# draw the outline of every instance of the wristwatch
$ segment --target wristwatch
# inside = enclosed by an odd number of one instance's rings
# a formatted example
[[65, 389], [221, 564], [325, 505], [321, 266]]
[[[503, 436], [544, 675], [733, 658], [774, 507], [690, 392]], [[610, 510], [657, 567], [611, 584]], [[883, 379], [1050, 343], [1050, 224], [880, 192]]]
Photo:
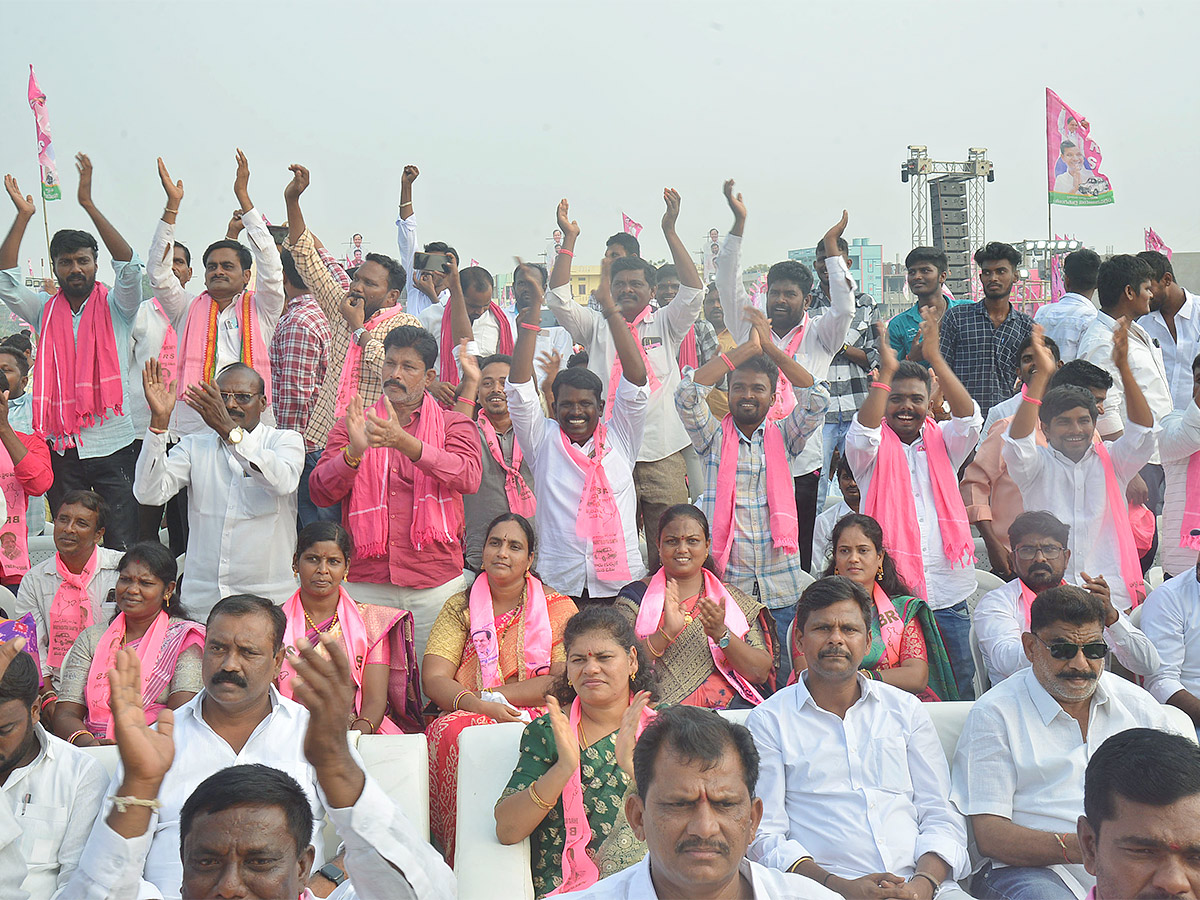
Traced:
[[361, 345], [361, 337], [369, 332], [365, 327], [360, 327], [352, 333], [352, 340], [357, 345]]
[[242, 441], [245, 435], [245, 432], [241, 426], [235, 426], [230, 432], [226, 439], [227, 443], [236, 446]]
[[731, 633], [727, 628], [722, 637], [717, 642], [718, 647], [723, 650], [728, 648], [731, 640]]
[[347, 880], [347, 874], [331, 862], [317, 870], [317, 873], [329, 881], [333, 883], [335, 887], [339, 886]]

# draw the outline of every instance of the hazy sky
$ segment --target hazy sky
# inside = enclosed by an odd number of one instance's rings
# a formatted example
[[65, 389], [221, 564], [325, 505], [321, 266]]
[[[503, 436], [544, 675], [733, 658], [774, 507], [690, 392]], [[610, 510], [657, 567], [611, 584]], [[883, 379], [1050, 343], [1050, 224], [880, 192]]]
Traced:
[[[663, 256], [661, 189], [668, 184], [682, 192], [681, 234], [695, 251], [710, 225], [725, 231], [731, 219], [720, 192], [723, 178], [734, 177], [749, 206], [745, 261], [770, 262], [817, 240], [845, 206], [851, 214], [848, 235], [882, 241], [886, 261], [910, 249], [909, 188], [897, 176], [908, 143], [925, 144], [934, 159], [965, 159], [968, 146], [986, 146], [997, 173], [987, 192], [987, 237], [1012, 242], [1046, 235], [1044, 88], [1049, 85], [1090, 121], [1116, 195], [1116, 205], [1092, 209], [1054, 208], [1055, 228], [1100, 249], [1141, 250], [1143, 227], [1152, 226], [1177, 250], [1200, 249], [1198, 111], [1194, 40], [1200, 20], [1197, 0], [992, 2], [892, 0], [826, 4], [806, 0], [477, 2], [196, 0], [133, 2], [4, 0], [0, 6], [9, 48], [0, 64], [0, 168], [17, 176], [25, 192], [37, 194], [36, 142], [25, 90], [31, 61], [46, 93], [65, 200], [50, 204], [50, 228], [86, 226], [74, 198], [73, 154], [84, 149], [96, 165], [96, 202], [143, 255], [164, 200], [154, 162], [159, 154], [186, 189], [177, 235], [196, 250], [221, 237], [233, 206], [234, 148], [243, 147], [251, 163], [250, 196], [272, 221], [283, 220], [282, 190], [291, 161], [310, 166], [314, 183], [303, 199], [309, 225], [332, 247], [345, 247], [353, 231], [363, 232], [369, 249], [392, 253], [399, 176], [405, 162], [421, 166], [414, 198], [422, 240], [445, 239], [495, 272], [541, 252], [564, 195], [582, 228], [578, 261], [594, 263], [625, 212], [644, 225], [644, 256]], [[38, 265], [44, 250], [40, 206], [20, 255]]]

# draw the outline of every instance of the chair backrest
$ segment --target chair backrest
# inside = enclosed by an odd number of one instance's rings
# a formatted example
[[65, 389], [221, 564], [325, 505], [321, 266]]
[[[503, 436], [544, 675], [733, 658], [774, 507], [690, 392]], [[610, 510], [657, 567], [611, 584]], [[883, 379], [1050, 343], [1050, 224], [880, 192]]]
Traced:
[[390, 798], [394, 801], [427, 841], [430, 833], [428, 743], [424, 734], [380, 735], [360, 735], [356, 747], [367, 770]]
[[983, 595], [991, 591], [1004, 586], [1006, 582], [991, 572], [978, 569], [974, 569], [977, 588], [967, 600], [969, 610], [973, 614], [976, 604]]
[[1128, 615], [1130, 623], [1133, 626], [1140, 629], [1140, 623], [1145, 607], [1145, 603], [1142, 603], [1132, 610]]
[[118, 749], [115, 745], [94, 745], [81, 749], [90, 756], [98, 760], [105, 768], [110, 778], [115, 775], [120, 761]]

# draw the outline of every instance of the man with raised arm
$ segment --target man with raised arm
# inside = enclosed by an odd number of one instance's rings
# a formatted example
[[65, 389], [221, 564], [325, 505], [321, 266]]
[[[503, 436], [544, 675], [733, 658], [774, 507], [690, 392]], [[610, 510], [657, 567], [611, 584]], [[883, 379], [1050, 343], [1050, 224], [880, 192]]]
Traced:
[[[680, 288], [668, 306], [655, 310], [650, 302], [655, 295], [656, 270], [640, 257], [626, 256], [611, 260], [608, 271], [611, 284], [606, 285], [602, 276], [601, 290], [610, 290], [620, 315], [635, 338], [635, 347], [647, 373], [650, 392], [643, 437], [634, 472], [638, 507], [644, 531], [651, 570], [657, 567], [657, 522], [668, 507], [687, 501], [686, 466], [681, 452], [690, 442], [673, 403], [674, 391], [681, 381], [677, 357], [679, 348], [701, 311], [704, 291], [694, 262], [675, 229], [680, 207], [679, 193], [672, 189], [665, 189], [662, 227], [678, 273]], [[585, 346], [589, 354], [589, 367], [605, 384], [605, 415], [612, 411], [623, 365], [602, 312], [579, 305], [571, 298], [570, 271], [572, 252], [566, 243], [569, 230], [578, 237], [578, 226], [570, 220], [565, 200], [558, 207], [558, 225], [564, 233], [564, 244], [555, 261], [546, 302], [575, 341]]]
[[[579, 602], [611, 601], [624, 585], [645, 575], [638, 545], [634, 475], [650, 396], [645, 359], [633, 332], [603, 278], [598, 296], [604, 310], [599, 314], [610, 331], [610, 345], [617, 357], [617, 384], [609, 390], [613, 401], [611, 416], [603, 416], [603, 383], [588, 367], [569, 367], [556, 374], [552, 388], [554, 421], [545, 418], [532, 374], [542, 296], [535, 287], [522, 316], [510, 371], [505, 387], [513, 427], [533, 473], [538, 507], [539, 571], [544, 582]], [[566, 200], [559, 205], [564, 241], [551, 281], [561, 286], [569, 283], [571, 253], [580, 231], [576, 222], [567, 220]]]
[[[417, 224], [412, 201], [412, 187], [420, 173], [417, 165], [407, 164], [403, 170], [397, 222], [397, 236], [400, 261], [408, 275], [405, 291], [407, 312], [417, 316], [433, 304], [443, 304], [448, 300], [449, 294], [444, 275], [440, 273], [425, 272], [418, 274], [413, 265], [417, 242]], [[459, 259], [456, 251], [443, 242], [432, 242], [423, 246], [426, 252], [447, 253], [458, 265]]]
[[[766, 313], [771, 322], [771, 341], [804, 367], [817, 382], [826, 382], [834, 356], [843, 348], [855, 313], [855, 285], [837, 245], [849, 220], [844, 210], [840, 221], [827, 232], [822, 241], [829, 281], [830, 306], [818, 315], [808, 315], [814, 276], [803, 264], [789, 259], [773, 265], [767, 273]], [[731, 334], [740, 344], [748, 338], [752, 326], [744, 314], [752, 305], [742, 279], [742, 240], [747, 214], [742, 195], [734, 193], [734, 180], [724, 182], [724, 194], [735, 219], [723, 242], [717, 264], [717, 286], [726, 309], [725, 320]], [[806, 443], [804, 451], [791, 462], [800, 530], [799, 542], [801, 561], [806, 569], [811, 563], [812, 532], [816, 515], [822, 457], [822, 443], [820, 431]], [[789, 385], [781, 384], [769, 418], [780, 419], [789, 414], [795, 402]]]
[[60, 290], [52, 296], [25, 288], [19, 266], [20, 243], [35, 210], [32, 196], [22, 194], [14, 177], [5, 175], [5, 186], [16, 209], [16, 220], [0, 248], [0, 298], [15, 315], [34, 326], [39, 336], [33, 382], [33, 429], [50, 443], [54, 483], [47, 493], [53, 517], [68, 490], [94, 490], [105, 497], [110, 507], [107, 546], [122, 549], [137, 539], [138, 509], [131, 488], [136, 460], [135, 434], [125, 403], [130, 394], [131, 330], [142, 296], [143, 262], [92, 201], [93, 166], [87, 155], [77, 155], [79, 203], [88, 214], [112, 258], [115, 280], [111, 291], [97, 279], [97, 243], [91, 233], [61, 229], [51, 241], [50, 256]]

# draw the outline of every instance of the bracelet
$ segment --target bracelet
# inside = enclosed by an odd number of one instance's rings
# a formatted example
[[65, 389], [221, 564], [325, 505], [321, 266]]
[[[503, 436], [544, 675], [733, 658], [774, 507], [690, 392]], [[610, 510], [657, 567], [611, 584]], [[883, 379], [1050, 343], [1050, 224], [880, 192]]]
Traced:
[[796, 874], [796, 871], [799, 866], [806, 862], [814, 862], [814, 858], [811, 856], [803, 856], [795, 861], [787, 870], [788, 873]]
[[147, 807], [153, 810], [160, 809], [163, 805], [161, 801], [156, 798], [150, 800], [129, 796], [112, 796], [108, 798], [114, 805], [119, 813], [125, 813], [128, 807], [133, 806]]
[[821, 880], [822, 887], [826, 887], [829, 879], [833, 877], [834, 873], [830, 872]]
[[730, 371], [734, 371], [736, 367], [731, 361], [727, 355], [723, 351], [720, 355], [721, 360], [724, 362]]
[[152, 433], [158, 435], [163, 435], [168, 433], [168, 429], [162, 429], [156, 428], [152, 426], [148, 426], [148, 430]]
[[47, 706], [57, 701], [57, 695], [52, 692], [50, 692], [40, 697], [40, 711], [44, 713]]
[[172, 213], [176, 213], [178, 212], [178, 208], [173, 209], [169, 207], [164, 207], [164, 212]]
[[519, 323], [519, 327], [527, 330], [535, 332], [540, 334], [541, 330], [540, 325], [536, 325], [524, 322]]
[[931, 876], [924, 872], [919, 871], [915, 871], [910, 881], [918, 877], [923, 878], [929, 882], [933, 888], [934, 894], [935, 896], [938, 892], [940, 886]]
[[654, 635], [647, 637], [646, 642], [647, 647], [654, 658], [661, 658], [665, 652], [665, 647], [662, 652], [655, 652], [655, 651], [651, 638], [657, 635], [657, 631]]
[[453, 711], [460, 711], [460, 708], [459, 704], [461, 699], [465, 696], [472, 693], [472, 691], [468, 689], [464, 689], [455, 696], [453, 703]]
[[1042, 400], [1029, 395], [1027, 391], [1027, 385], [1023, 385], [1022, 388], [1021, 393], [1023, 400], [1039, 407], [1042, 405]]
[[456, 397], [456, 402], [461, 402], [469, 404], [473, 407], [477, 406], [477, 401], [473, 399], [468, 398], [464, 396]]
[[559, 254], [566, 255], [571, 258], [575, 257], [573, 251], [563, 248], [559, 248], [557, 252]]
[[871, 388], [877, 388], [881, 389], [890, 393], [891, 388], [889, 384], [887, 384], [877, 381], [872, 381], [870, 385]]
[[91, 732], [85, 729], [80, 729], [73, 733], [68, 739], [68, 743], [75, 745], [76, 743], [76, 738], [82, 735], [87, 735], [95, 737]]
[[376, 727], [370, 719], [365, 717], [359, 716], [351, 721], [351, 729], [356, 722], [366, 722], [370, 727], [370, 731], [367, 733], [374, 734], [376, 730]]
[[407, 206], [412, 206], [412, 202], [410, 201], [405, 201], [398, 206], [401, 210]]
[[361, 456], [356, 457], [351, 454], [347, 445], [347, 447], [343, 449], [344, 460], [349, 467], [353, 469], [357, 469], [363, 460]]
[[546, 811], [550, 811], [554, 808], [554, 804], [549, 804], [539, 797], [535, 790], [534, 785], [536, 783], [531, 783], [528, 788], [528, 792], [537, 806]]
[[1062, 834], [1054, 833], [1054, 835], [1062, 851], [1063, 857], [1067, 865], [1073, 864], [1068, 855], [1068, 849]]

